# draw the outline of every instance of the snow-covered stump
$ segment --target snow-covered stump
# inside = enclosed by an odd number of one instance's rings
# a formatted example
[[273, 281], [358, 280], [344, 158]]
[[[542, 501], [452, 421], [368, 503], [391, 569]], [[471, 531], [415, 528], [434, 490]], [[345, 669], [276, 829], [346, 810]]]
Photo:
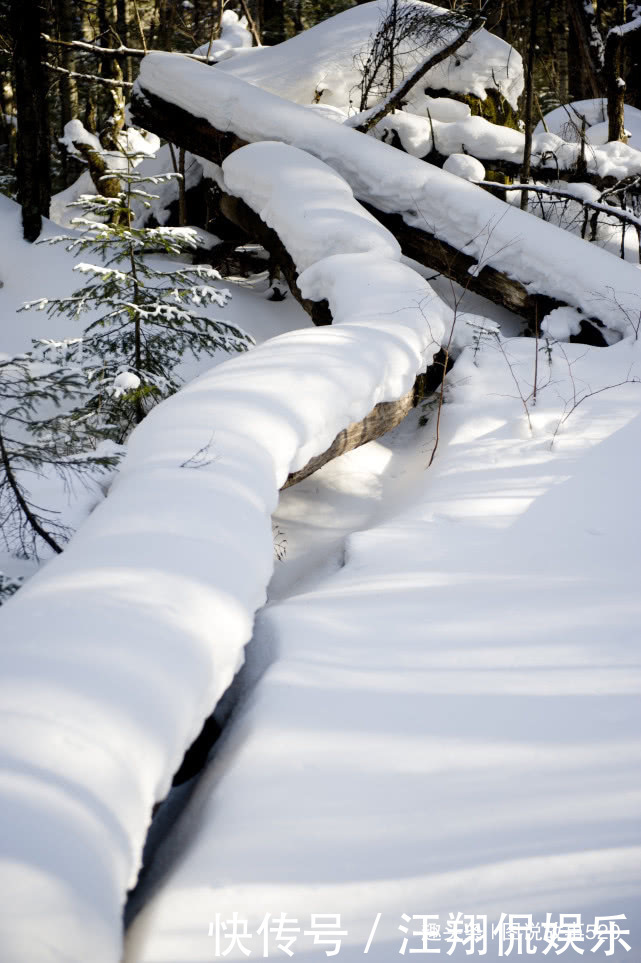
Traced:
[[[127, 890], [135, 881], [153, 805], [165, 795], [184, 752], [241, 664], [256, 610], [262, 605], [273, 564], [271, 516], [286, 478], [330, 446], [339, 433], [380, 405], [405, 396], [438, 349], [451, 315], [420, 276], [402, 264], [396, 240], [357, 204], [345, 182], [324, 164], [281, 145], [258, 145], [237, 153], [224, 167], [228, 189], [243, 196], [297, 250], [301, 289], [308, 297], [327, 297], [334, 320], [332, 327], [299, 330], [274, 339], [220, 365], [153, 410], [132, 435], [127, 458], [108, 498], [96, 509], [62, 555], [52, 561], [0, 611], [0, 703], [4, 719], [0, 732], [0, 888], [3, 894], [0, 929], [3, 963], [117, 963], [121, 955], [121, 913]], [[287, 212], [292, 201], [309, 216], [291, 221]]]
[[[582, 321], [593, 319], [608, 330], [606, 339], [628, 334], [641, 302], [641, 276], [636, 269], [561, 229], [503, 203], [474, 184], [320, 115], [315, 111], [283, 99], [216, 68], [209, 68], [175, 54], [152, 54], [143, 60], [131, 107], [135, 120], [217, 164], [245, 143], [275, 139], [300, 148], [323, 160], [348, 182], [357, 198], [379, 214], [400, 217], [412, 240], [411, 256], [428, 262], [440, 250], [439, 270], [446, 270], [459, 282], [537, 323], [553, 308], [566, 305], [577, 310]], [[501, 276], [501, 287], [494, 283], [497, 274]]]

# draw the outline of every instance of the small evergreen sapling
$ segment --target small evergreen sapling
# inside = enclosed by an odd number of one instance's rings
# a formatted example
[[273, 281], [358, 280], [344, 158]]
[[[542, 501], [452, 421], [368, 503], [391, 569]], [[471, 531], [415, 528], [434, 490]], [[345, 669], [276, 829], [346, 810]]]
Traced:
[[128, 155], [128, 170], [116, 172], [125, 188], [114, 197], [85, 195], [73, 204], [86, 213], [71, 223], [83, 229], [81, 237], [61, 236], [48, 239], [43, 243], [67, 243], [67, 249], [77, 254], [87, 251], [100, 255], [100, 263], [78, 263], [74, 269], [87, 276], [87, 283], [67, 298], [33, 300], [22, 307], [45, 310], [51, 315], [69, 315], [78, 319], [85, 311], [95, 311], [98, 316], [85, 329], [82, 338], [64, 342], [47, 342], [44, 348], [85, 373], [90, 387], [90, 397], [75, 413], [78, 418], [87, 418], [121, 443], [133, 426], [141, 421], [151, 407], [177, 390], [181, 383], [175, 369], [186, 352], [196, 357], [222, 350], [229, 352], [243, 351], [253, 342], [249, 335], [226, 321], [209, 319], [198, 311], [211, 303], [223, 308], [231, 296], [227, 289], [215, 287], [210, 282], [222, 280], [220, 273], [206, 265], [167, 268], [166, 260], [159, 267], [151, 263], [150, 254], [186, 258], [197, 246], [197, 232], [188, 228], [140, 228], [133, 226], [133, 201], [149, 208], [154, 197], [140, 185], [161, 183], [176, 175], [142, 176], [132, 169], [132, 155]]
[[[57, 517], [58, 513], [38, 505], [30, 495], [29, 476], [58, 475], [68, 487], [79, 479], [93, 477], [115, 465], [118, 459], [111, 445], [93, 450], [100, 436], [83, 419], [73, 418], [59, 411], [71, 401], [77, 402], [87, 390], [77, 373], [60, 366], [53, 367], [28, 354], [0, 359], [0, 536], [10, 554], [25, 558], [38, 557], [44, 544], [58, 554], [70, 534], [68, 527]], [[20, 583], [3, 576], [0, 580], [0, 599]]]

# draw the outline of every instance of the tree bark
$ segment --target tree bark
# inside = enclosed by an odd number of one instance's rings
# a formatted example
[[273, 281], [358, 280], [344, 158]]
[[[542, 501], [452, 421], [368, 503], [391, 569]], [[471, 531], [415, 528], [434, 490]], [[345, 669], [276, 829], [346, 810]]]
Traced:
[[600, 37], [596, 23], [596, 19], [589, 9], [584, 0], [568, 0], [568, 8], [575, 36], [578, 42], [578, 50], [583, 66], [583, 73], [585, 88], [581, 93], [587, 97], [597, 98], [602, 95], [600, 79], [602, 64], [600, 57]]
[[289, 475], [281, 490], [291, 487], [308, 477], [333, 459], [348, 451], [352, 450], [380, 437], [400, 423], [419, 402], [434, 392], [442, 382], [445, 353], [441, 348], [425, 372], [418, 376], [410, 391], [397, 401], [379, 403], [362, 421], [353, 423], [337, 435], [332, 444], [325, 452], [313, 458], [301, 469]]
[[18, 125], [17, 140], [17, 166], [18, 200], [22, 207], [23, 236], [30, 241], [36, 240], [40, 233], [42, 216], [48, 216], [50, 199], [50, 153], [46, 74], [40, 62], [44, 59], [41, 47], [41, 25], [40, 6], [37, 0], [11, 0], [10, 14], [14, 47], [13, 54]]
[[622, 36], [614, 30], [608, 34], [605, 47], [604, 76], [607, 87], [608, 135], [608, 141], [625, 141], [624, 117], [625, 83], [621, 75]]
[[[63, 127], [69, 121], [77, 116], [78, 108], [78, 98], [76, 84], [72, 75], [75, 70], [75, 54], [72, 46], [60, 46], [59, 65], [69, 72], [66, 77], [61, 75], [60, 83], [61, 99], [61, 123]], [[67, 43], [71, 42], [74, 38], [72, 9], [67, 0], [56, 0], [56, 13], [59, 39]]]
[[[530, 7], [530, 25], [526, 71], [525, 128], [525, 135], [521, 179], [523, 183], [528, 183], [530, 177], [533, 124], [534, 70], [538, 13], [538, 0], [532, 0]], [[521, 210], [527, 210], [528, 196], [524, 190], [521, 194], [520, 205]]]

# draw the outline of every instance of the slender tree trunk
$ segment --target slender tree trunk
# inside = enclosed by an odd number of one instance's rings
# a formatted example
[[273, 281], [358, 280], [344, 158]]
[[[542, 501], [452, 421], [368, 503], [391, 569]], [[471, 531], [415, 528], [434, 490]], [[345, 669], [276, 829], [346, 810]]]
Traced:
[[[130, 0], [117, 0], [117, 30], [120, 42], [125, 46], [137, 46], [137, 44], [132, 42], [131, 30], [132, 14]], [[121, 62], [121, 67], [123, 71], [123, 77], [128, 82], [132, 82], [133, 78], [133, 69], [131, 57], [124, 57]]]
[[16, 101], [18, 122], [17, 145], [17, 165], [18, 199], [22, 207], [22, 220], [25, 240], [34, 241], [40, 234], [42, 216], [48, 216], [50, 199], [50, 154], [46, 75], [41, 63], [45, 58], [41, 49], [41, 9], [37, 0], [12, 0], [10, 10], [14, 48], [13, 57], [16, 86]]
[[[521, 178], [523, 183], [528, 183], [530, 175], [533, 123], [534, 70], [538, 12], [538, 0], [532, 0], [530, 11], [530, 25], [527, 58], [525, 100], [525, 132], [524, 151]], [[521, 210], [527, 210], [527, 192], [522, 190], [520, 204]]]
[[562, 19], [557, 37], [558, 47], [557, 57], [558, 69], [558, 75], [559, 97], [562, 104], [566, 104], [570, 101], [569, 84], [569, 23], [567, 6], [567, 2], [564, 2], [562, 10]]
[[624, 118], [625, 82], [621, 75], [621, 61], [622, 47], [621, 36], [611, 31], [606, 39], [604, 71], [607, 86], [608, 120], [608, 141], [624, 141]]
[[[77, 116], [78, 108], [78, 99], [76, 83], [73, 77], [61, 75], [60, 82], [61, 123], [63, 127], [70, 120]], [[59, 39], [70, 43], [74, 38], [72, 7], [68, 0], [56, 0], [56, 13]], [[73, 47], [61, 46], [59, 50], [59, 62], [62, 67], [71, 72], [75, 71], [75, 55]]]
[[[604, 70], [608, 101], [608, 141], [620, 141], [625, 140], [624, 116], [625, 91], [626, 87], [623, 77], [623, 69], [624, 47], [622, 35], [615, 30], [610, 30], [607, 36], [605, 47]], [[618, 0], [617, 7], [617, 21], [620, 26], [626, 22], [627, 5], [626, 0]]]
[[[78, 113], [78, 99], [76, 82], [71, 74], [75, 69], [75, 52], [73, 47], [61, 46], [58, 50], [58, 64], [70, 73], [60, 75], [59, 82], [60, 123], [59, 128], [61, 132], [69, 121], [76, 117]], [[56, 22], [58, 39], [70, 43], [74, 38], [72, 6], [65, 0], [56, 0], [55, 7]], [[68, 152], [63, 148], [60, 153], [63, 182], [66, 187], [76, 172], [70, 170]]]

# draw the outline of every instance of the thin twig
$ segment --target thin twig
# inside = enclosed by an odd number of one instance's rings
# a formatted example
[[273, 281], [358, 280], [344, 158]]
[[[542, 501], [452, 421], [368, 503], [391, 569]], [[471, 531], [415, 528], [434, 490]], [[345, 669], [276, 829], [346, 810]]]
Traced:
[[120, 88], [124, 87], [133, 88], [134, 84], [123, 80], [112, 80], [108, 78], [97, 75], [86, 74], [68, 70], [43, 60], [43, 65], [52, 71], [66, 75], [75, 79], [87, 80], [93, 83], [98, 83], [106, 86]]

